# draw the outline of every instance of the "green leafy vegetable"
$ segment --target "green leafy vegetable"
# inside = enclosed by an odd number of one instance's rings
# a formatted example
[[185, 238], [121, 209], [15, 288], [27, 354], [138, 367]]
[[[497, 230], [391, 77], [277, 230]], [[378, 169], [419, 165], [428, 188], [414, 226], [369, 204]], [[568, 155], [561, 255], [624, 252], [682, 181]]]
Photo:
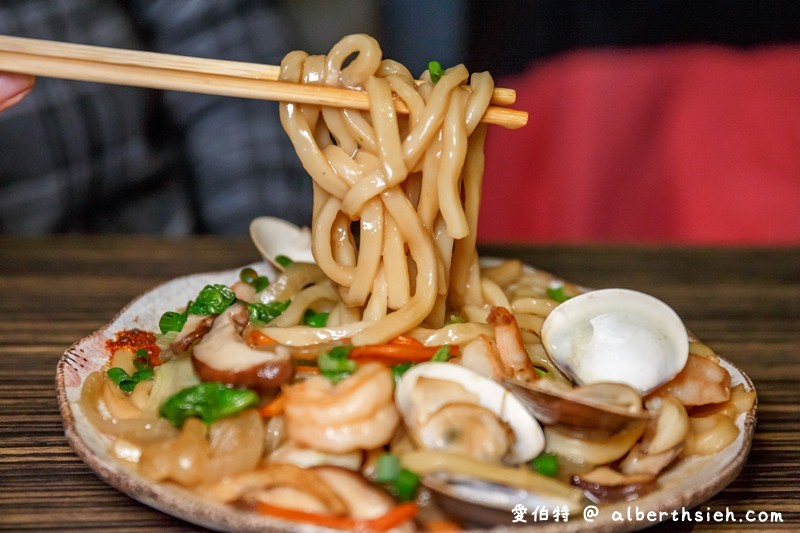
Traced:
[[304, 315], [303, 320], [303, 324], [307, 325], [311, 327], [322, 327], [326, 326], [329, 314], [328, 312], [315, 312], [311, 309], [307, 309]]
[[256, 326], [266, 324], [273, 320], [285, 311], [292, 301], [288, 300], [283, 302], [255, 303], [243, 302], [248, 310], [250, 321]]
[[328, 351], [322, 352], [317, 359], [317, 363], [321, 374], [333, 382], [337, 382], [347, 377], [356, 371], [358, 367], [356, 362], [348, 357], [349, 352], [354, 348], [348, 345], [344, 345], [335, 347]]
[[552, 477], [557, 475], [559, 470], [559, 465], [558, 456], [552, 453], [545, 452], [532, 459], [529, 466], [535, 471], [543, 475]]
[[411, 501], [415, 496], [420, 483], [419, 476], [401, 466], [399, 457], [393, 454], [385, 453], [377, 458], [375, 476], [375, 481], [389, 485], [390, 491], [401, 501]]
[[173, 426], [181, 427], [188, 417], [195, 416], [200, 418], [207, 423], [211, 423], [221, 418], [235, 414], [249, 407], [257, 405], [259, 401], [258, 393], [248, 389], [230, 388], [221, 383], [211, 382], [204, 382], [192, 387], [184, 389], [170, 397], [162, 404], [159, 410], [160, 416], [167, 419]]
[[188, 313], [198, 315], [213, 315], [222, 313], [236, 301], [236, 296], [230, 288], [221, 284], [207, 285], [201, 290], [194, 302], [188, 307]]
[[441, 64], [437, 61], [429, 61], [428, 65], [428, 69], [430, 76], [431, 81], [435, 84], [440, 80], [443, 75], [444, 75], [445, 71]]

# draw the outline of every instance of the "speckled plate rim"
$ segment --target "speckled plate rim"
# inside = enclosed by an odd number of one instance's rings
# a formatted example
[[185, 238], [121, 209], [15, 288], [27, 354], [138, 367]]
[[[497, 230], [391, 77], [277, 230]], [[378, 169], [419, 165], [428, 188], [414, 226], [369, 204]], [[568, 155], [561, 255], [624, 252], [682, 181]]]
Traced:
[[[67, 440], [75, 452], [100, 479], [121, 492], [150, 507], [199, 526], [222, 531], [321, 531], [325, 529], [248, 513], [201, 499], [191, 492], [173, 484], [153, 483], [120, 464], [108, 454], [106, 439], [88, 423], [77, 402], [82, 384], [89, 373], [101, 369], [107, 359], [104, 342], [120, 330], [134, 327], [153, 329], [163, 311], [181, 307], [208, 283], [234, 283], [241, 268], [231, 270], [196, 274], [170, 280], [136, 297], [107, 324], [74, 344], [64, 352], [57, 366], [55, 379], [58, 403]], [[598, 516], [591, 522], [584, 521], [579, 510], [566, 522], [549, 521], [532, 524], [532, 517], [528, 515], [528, 526], [511, 528], [512, 515], [509, 509], [509, 528], [515, 531], [558, 532], [587, 531], [626, 531], [647, 528], [670, 517], [662, 513], [692, 509], [721, 491], [738, 476], [748, 457], [756, 424], [757, 408], [757, 403], [749, 412], [741, 414], [736, 421], [739, 431], [737, 439], [721, 452], [709, 457], [693, 457], [684, 459], [660, 478], [661, 489], [635, 501], [600, 507]], [[742, 383], [747, 391], [754, 391], [755, 387], [747, 375], [729, 361], [721, 358], [721, 364], [731, 373], [733, 385]], [[654, 514], [658, 520], [628, 520], [628, 510]], [[275, 275], [271, 268], [263, 263], [251, 265], [268, 275]]]

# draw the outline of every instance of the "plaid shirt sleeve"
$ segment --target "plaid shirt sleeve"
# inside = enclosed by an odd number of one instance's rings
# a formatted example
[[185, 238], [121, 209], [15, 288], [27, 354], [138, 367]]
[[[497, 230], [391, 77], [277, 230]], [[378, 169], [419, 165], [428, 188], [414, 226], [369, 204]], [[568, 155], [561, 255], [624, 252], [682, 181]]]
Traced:
[[[40, 78], [34, 91], [23, 102], [0, 115], [0, 232], [26, 234], [72, 231], [135, 232], [178, 234], [200, 232], [244, 234], [251, 218], [266, 213], [306, 225], [310, 220], [312, 187], [281, 127], [276, 103], [242, 99], [160, 91]], [[265, 0], [232, 0], [209, 2], [202, 0], [136, 0], [113, 2], [106, 0], [7, 0], [0, 5], [0, 33], [5, 34], [196, 56], [277, 64], [288, 49], [287, 29], [279, 13]]]

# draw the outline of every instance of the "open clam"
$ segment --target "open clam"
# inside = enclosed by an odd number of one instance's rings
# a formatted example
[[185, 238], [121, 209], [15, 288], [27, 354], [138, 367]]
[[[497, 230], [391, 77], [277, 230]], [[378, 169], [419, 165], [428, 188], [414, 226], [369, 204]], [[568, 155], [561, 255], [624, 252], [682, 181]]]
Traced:
[[620, 383], [630, 386], [643, 395], [668, 381], [684, 368], [688, 357], [689, 341], [686, 329], [678, 315], [663, 302], [650, 295], [628, 289], [604, 289], [585, 293], [567, 300], [550, 313], [541, 328], [541, 337], [544, 347], [554, 364], [578, 385], [586, 385], [599, 382]]
[[546, 508], [550, 510], [562, 508], [567, 510], [579, 508], [583, 498], [580, 490], [563, 485], [563, 494], [543, 494], [510, 485], [490, 482], [476, 479], [449, 475], [445, 473], [425, 475], [421, 481], [435, 496], [437, 504], [451, 516], [457, 517], [468, 526], [501, 526], [509, 524], [512, 510], [518, 506], [530, 510]]
[[530, 383], [507, 379], [502, 382], [534, 415], [542, 424], [559, 426], [563, 430], [573, 435], [599, 436], [608, 436], [647, 422], [650, 417], [643, 409], [640, 394], [629, 386], [616, 383], [598, 383], [572, 389], [563, 383], [545, 379], [540, 379]]
[[301, 228], [285, 220], [273, 217], [263, 216], [254, 219], [250, 225], [250, 235], [254, 244], [266, 261], [273, 265], [279, 270], [283, 270], [284, 266], [275, 259], [280, 256], [284, 256], [296, 262], [313, 263], [315, 262], [311, 249], [311, 230], [306, 227]]
[[429, 362], [414, 366], [404, 374], [395, 391], [395, 402], [402, 415], [410, 434], [422, 447], [468, 456], [478, 460], [516, 465], [529, 461], [544, 449], [543, 431], [533, 416], [511, 392], [498, 383], [464, 367], [450, 363]]
[[396, 389], [395, 399], [409, 433], [420, 448], [401, 455], [403, 465], [421, 476], [422, 484], [429, 489], [442, 509], [466, 524], [490, 526], [508, 524], [510, 510], [518, 505], [532, 509], [538, 506], [578, 508], [583, 496], [580, 490], [520, 466], [540, 454], [544, 447], [544, 437], [540, 425], [514, 394], [500, 384], [469, 369], [453, 363], [429, 362], [414, 366], [403, 375]]

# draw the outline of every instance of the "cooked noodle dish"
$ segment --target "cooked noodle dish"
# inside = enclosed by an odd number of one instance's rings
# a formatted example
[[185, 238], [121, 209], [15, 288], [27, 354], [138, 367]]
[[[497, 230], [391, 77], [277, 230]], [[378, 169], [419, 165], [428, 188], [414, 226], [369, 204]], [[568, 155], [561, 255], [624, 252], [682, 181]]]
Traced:
[[153, 484], [176, 487], [240, 513], [267, 516], [286, 528], [316, 526], [348, 530], [448, 530], [460, 527], [506, 525], [538, 506], [572, 515], [587, 506], [637, 500], [659, 489], [665, 476], [680, 462], [721, 453], [741, 435], [740, 419], [755, 405], [755, 391], [736, 382], [722, 360], [689, 332], [673, 310], [653, 296], [626, 289], [587, 290], [513, 259], [479, 258], [475, 247], [487, 125], [481, 122], [495, 88], [489, 73], [468, 73], [463, 65], [445, 69], [433, 61], [418, 80], [403, 65], [383, 58], [378, 42], [366, 35], [348, 35], [324, 57], [292, 51], [281, 64], [281, 80], [364, 90], [369, 98], [369, 110], [281, 103], [281, 121], [314, 185], [313, 224], [304, 229], [267, 217], [253, 220], [251, 236], [266, 261], [242, 268], [237, 282], [201, 285], [185, 306], [164, 310], [150, 326], [106, 333], [107, 364], [86, 377], [76, 404], [118, 465]]

